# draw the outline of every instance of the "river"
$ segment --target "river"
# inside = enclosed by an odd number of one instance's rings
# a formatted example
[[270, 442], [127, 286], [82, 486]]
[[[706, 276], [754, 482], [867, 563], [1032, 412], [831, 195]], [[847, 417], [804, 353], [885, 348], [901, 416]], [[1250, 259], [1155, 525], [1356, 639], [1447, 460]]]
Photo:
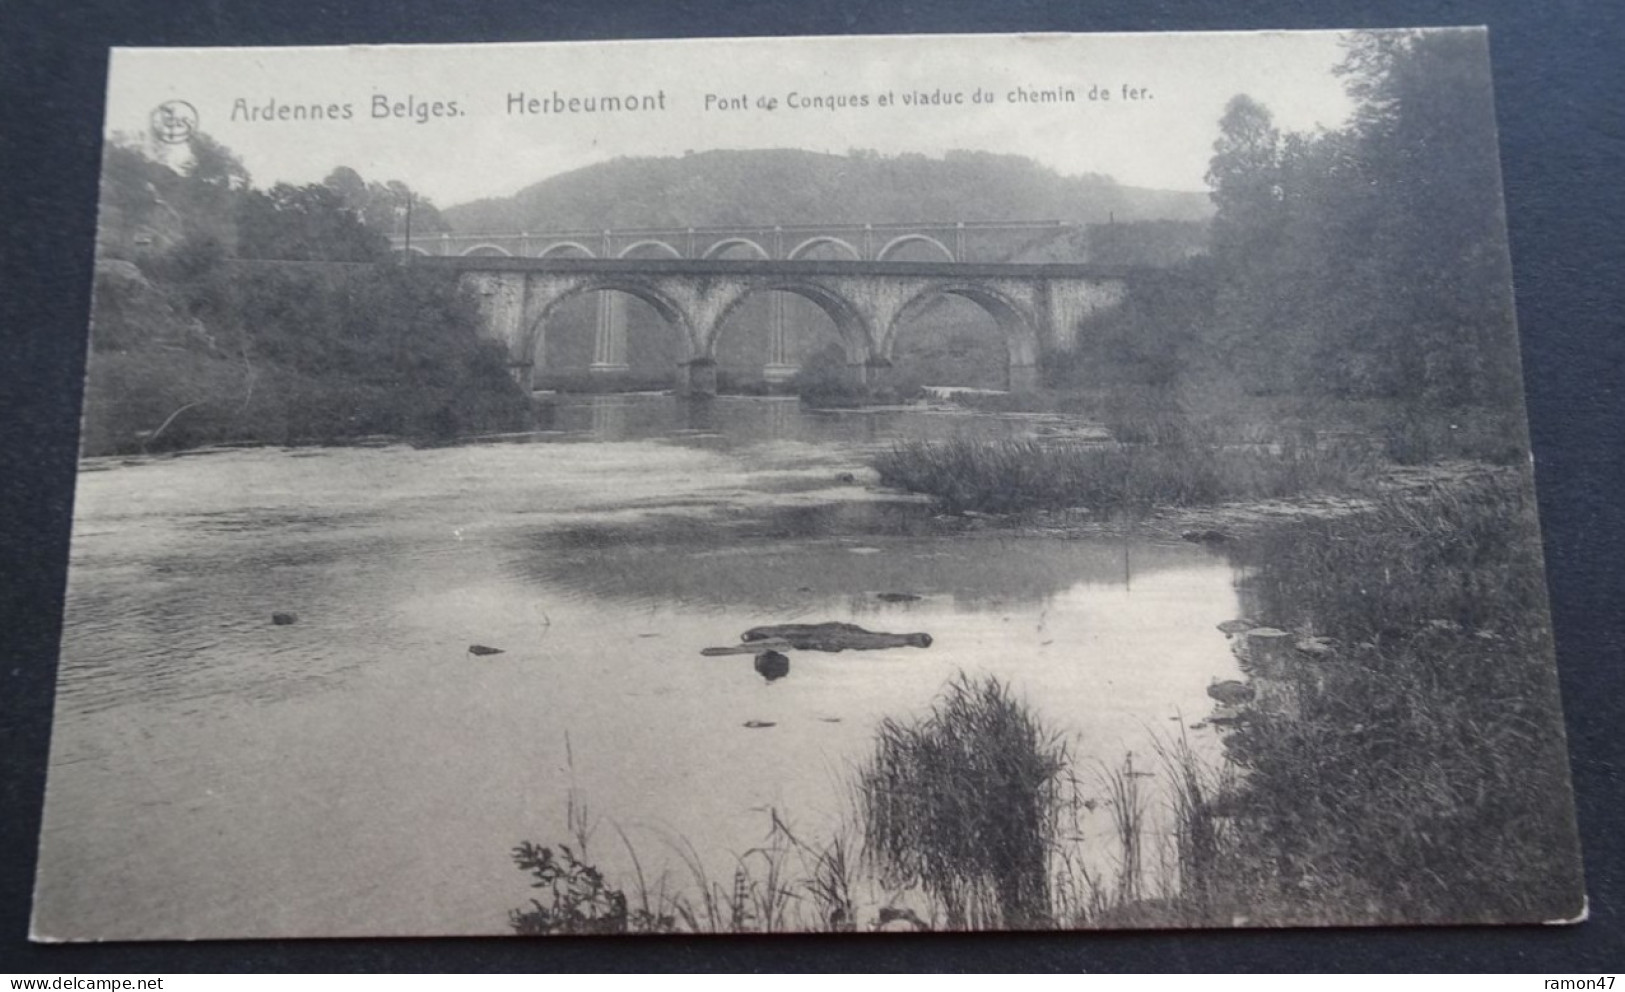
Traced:
[[[238, 448], [179, 456], [86, 460], [81, 471], [36, 905], [35, 933], [60, 939], [500, 933], [533, 892], [509, 856], [518, 841], [565, 841], [571, 797], [597, 825], [590, 852], [611, 871], [627, 867], [618, 826], [650, 871], [687, 879], [676, 850], [690, 845], [716, 879], [731, 878], [733, 856], [763, 842], [772, 809], [804, 836], [826, 836], [850, 818], [849, 784], [881, 718], [921, 715], [956, 672], [997, 674], [1069, 740], [1081, 775], [1134, 751], [1139, 767], [1152, 768], [1150, 740], [1208, 712], [1207, 683], [1236, 673], [1219, 623], [1238, 614], [1233, 570], [1219, 554], [1188, 544], [945, 533], [925, 504], [875, 490], [863, 456], [899, 437], [1024, 434], [1053, 429], [1045, 419], [928, 412], [807, 413], [792, 399], [723, 399], [697, 407], [662, 395], [562, 398], [541, 433], [441, 447]], [[756, 624], [828, 620], [933, 637], [929, 649], [793, 654], [789, 677], [766, 683], [747, 656], [701, 657]], [[296, 624], [272, 624], [272, 612], [295, 613]]]

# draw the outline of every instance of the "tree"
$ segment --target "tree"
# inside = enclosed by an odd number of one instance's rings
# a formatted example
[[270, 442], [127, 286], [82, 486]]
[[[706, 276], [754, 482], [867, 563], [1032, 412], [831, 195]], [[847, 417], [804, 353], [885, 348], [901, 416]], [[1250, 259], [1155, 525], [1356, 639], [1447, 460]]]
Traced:
[[188, 142], [191, 160], [183, 171], [186, 178], [213, 188], [234, 191], [248, 189], [251, 184], [250, 173], [238, 157], [227, 148], [203, 132], [195, 132]]
[[1390, 307], [1405, 322], [1401, 332], [1411, 359], [1392, 386], [1400, 390], [1425, 391], [1444, 402], [1507, 401], [1517, 398], [1517, 359], [1488, 59], [1482, 32], [1454, 31], [1356, 33], [1346, 40], [1346, 58], [1339, 68], [1349, 92], [1361, 101], [1353, 122], [1370, 186], [1382, 194], [1373, 239], [1381, 247]]
[[337, 193], [347, 206], [359, 211], [366, 205], [367, 185], [363, 178], [352, 168], [345, 166], [338, 166], [323, 180], [323, 184]]
[[333, 188], [315, 184], [299, 187], [279, 183], [266, 192], [252, 190], [244, 193], [237, 211], [239, 257], [264, 259], [375, 262], [388, 258], [388, 238], [366, 225]]
[[347, 207], [354, 211], [368, 226], [388, 235], [404, 230], [405, 214], [410, 208], [412, 231], [432, 234], [450, 229], [433, 203], [401, 181], [366, 182], [356, 170], [340, 165], [323, 180], [323, 185], [337, 193]]
[[1247, 95], [1239, 94], [1229, 101], [1220, 123], [1220, 132], [1206, 176], [1216, 209], [1213, 225], [1214, 244], [1220, 250], [1246, 250], [1272, 235], [1280, 219], [1281, 188], [1279, 184], [1280, 135], [1267, 108]]
[[1474, 32], [1359, 32], [1345, 39], [1346, 56], [1338, 70], [1358, 105], [1351, 124], [1341, 131], [1281, 135], [1267, 109], [1243, 95], [1228, 104], [1208, 173], [1215, 207], [1213, 255], [1218, 285], [1210, 342], [1229, 370], [1253, 391], [1385, 398], [1448, 405], [1516, 401], [1517, 367], [1488, 75], [1482, 35]]
[[[1211, 236], [1218, 286], [1215, 300], [1218, 311], [1211, 337], [1216, 353], [1249, 392], [1288, 392], [1294, 383], [1295, 328], [1283, 319], [1281, 304], [1289, 272], [1300, 261], [1285, 252], [1289, 214], [1283, 172], [1283, 141], [1268, 109], [1243, 93], [1228, 102], [1207, 174], [1216, 210]], [[1302, 151], [1294, 141], [1286, 144], [1295, 156]]]

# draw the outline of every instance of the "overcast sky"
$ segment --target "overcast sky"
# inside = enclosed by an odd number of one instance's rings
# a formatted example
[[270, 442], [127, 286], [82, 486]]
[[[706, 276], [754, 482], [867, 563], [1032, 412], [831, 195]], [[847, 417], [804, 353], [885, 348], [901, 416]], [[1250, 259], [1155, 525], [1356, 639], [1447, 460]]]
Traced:
[[[1244, 91], [1268, 105], [1284, 129], [1337, 128], [1352, 109], [1331, 69], [1342, 57], [1335, 32], [1300, 33], [1060, 36], [942, 36], [275, 49], [117, 49], [110, 70], [107, 131], [147, 136], [155, 107], [179, 99], [196, 108], [198, 127], [239, 154], [258, 184], [317, 182], [342, 163], [371, 179], [402, 179], [443, 206], [510, 193], [552, 175], [620, 156], [659, 156], [721, 148], [798, 148], [839, 153], [858, 148], [939, 155], [954, 148], [1026, 155], [1065, 174], [1106, 173], [1129, 185], [1199, 191], [1225, 101]], [[552, 113], [554, 94], [564, 101], [605, 96], [645, 98], [665, 109]], [[1077, 103], [1013, 103], [1014, 92], [1071, 89]], [[868, 106], [824, 109], [790, 107], [811, 97], [868, 97]], [[960, 93], [960, 105], [907, 105], [904, 93]], [[745, 97], [746, 109], [718, 109], [720, 100]], [[438, 102], [440, 114], [420, 123], [418, 115]], [[1092, 86], [1111, 94], [1108, 100], [1088, 99]], [[989, 103], [971, 102], [977, 90], [991, 96]]]

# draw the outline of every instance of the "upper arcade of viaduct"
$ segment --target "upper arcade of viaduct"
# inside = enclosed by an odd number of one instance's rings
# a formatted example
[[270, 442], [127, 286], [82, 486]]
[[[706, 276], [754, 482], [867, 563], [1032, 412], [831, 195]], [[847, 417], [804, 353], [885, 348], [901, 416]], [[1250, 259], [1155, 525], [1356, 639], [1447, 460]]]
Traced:
[[433, 233], [392, 237], [393, 248], [419, 256], [443, 257], [612, 258], [663, 258], [695, 260], [725, 258], [791, 261], [816, 258], [858, 261], [885, 261], [926, 258], [949, 262], [999, 262], [1030, 243], [1049, 241], [1076, 228], [1058, 221], [975, 221], [902, 224], [840, 224], [589, 230], [536, 233]]

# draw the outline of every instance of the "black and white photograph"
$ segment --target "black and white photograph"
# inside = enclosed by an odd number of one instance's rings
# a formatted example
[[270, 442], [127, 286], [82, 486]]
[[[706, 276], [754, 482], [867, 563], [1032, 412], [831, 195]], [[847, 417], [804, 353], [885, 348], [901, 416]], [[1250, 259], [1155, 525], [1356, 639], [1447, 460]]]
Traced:
[[876, 36], [305, 48], [115, 49], [110, 56], [79, 468], [31, 932], [41, 942], [314, 937], [766, 934], [1580, 923], [1587, 913], [1526, 417], [1486, 32], [1475, 27], [1301, 32]]

